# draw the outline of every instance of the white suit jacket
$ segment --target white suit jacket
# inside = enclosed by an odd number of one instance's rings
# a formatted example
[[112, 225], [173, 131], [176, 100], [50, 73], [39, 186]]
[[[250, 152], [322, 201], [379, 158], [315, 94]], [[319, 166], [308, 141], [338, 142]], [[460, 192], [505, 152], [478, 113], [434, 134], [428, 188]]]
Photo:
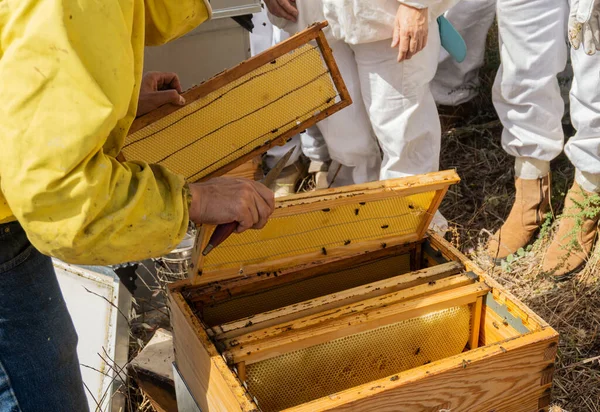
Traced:
[[335, 38], [350, 44], [368, 43], [392, 38], [395, 18], [400, 3], [419, 8], [429, 8], [429, 15], [430, 23], [460, 0], [421, 0], [415, 1], [407, 0], [296, 0], [299, 13], [299, 18], [297, 23], [290, 22], [284, 19], [268, 15], [273, 24], [291, 33], [301, 30], [313, 23], [325, 19], [329, 22], [331, 33]]

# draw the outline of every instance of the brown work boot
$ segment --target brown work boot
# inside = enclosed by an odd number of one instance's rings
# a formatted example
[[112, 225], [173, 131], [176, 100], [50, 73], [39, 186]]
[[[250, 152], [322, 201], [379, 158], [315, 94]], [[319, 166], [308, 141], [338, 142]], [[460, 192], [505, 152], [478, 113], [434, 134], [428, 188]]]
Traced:
[[549, 211], [550, 197], [550, 174], [544, 177], [536, 179], [527, 179], [515, 178], [515, 185], [516, 191], [515, 202], [508, 217], [503, 225], [500, 229], [490, 240], [488, 246], [488, 254], [497, 262], [516, 252], [521, 248], [526, 246], [530, 241], [543, 222], [544, 216]]
[[595, 240], [596, 236], [599, 217], [598, 209], [600, 205], [589, 198], [595, 194], [585, 191], [575, 182], [566, 196], [563, 214], [559, 224], [558, 230], [546, 252], [542, 268], [543, 272], [552, 276], [558, 281], [566, 280], [578, 272], [584, 267]]

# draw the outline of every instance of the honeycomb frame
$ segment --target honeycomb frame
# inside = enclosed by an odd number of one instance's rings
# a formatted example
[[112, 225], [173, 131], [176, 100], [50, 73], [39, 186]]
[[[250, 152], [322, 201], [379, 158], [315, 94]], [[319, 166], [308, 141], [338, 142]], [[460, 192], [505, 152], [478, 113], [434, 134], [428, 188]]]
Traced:
[[194, 263], [188, 274], [194, 284], [205, 283], [265, 272], [281, 271], [315, 261], [323, 262], [408, 243], [419, 241], [423, 236], [449, 186], [461, 181], [455, 171], [448, 170], [425, 175], [399, 178], [301, 194], [277, 199], [275, 210], [266, 226], [259, 230], [248, 231], [228, 238], [207, 256], [203, 256], [201, 252], [210, 239], [215, 226], [203, 225], [198, 232], [192, 259]]
[[290, 138], [350, 104], [351, 100], [322, 30], [328, 23], [324, 22], [314, 24], [304, 31], [185, 92], [186, 106], [165, 105], [134, 121], [119, 156], [120, 161], [131, 160], [164, 165], [172, 171], [182, 175], [189, 181], [201, 181], [226, 173], [278, 144], [283, 144]]
[[418, 366], [427, 364], [462, 352], [470, 336], [471, 309], [466, 305], [442, 310], [323, 343], [245, 366], [248, 391], [264, 412], [279, 411], [382, 378], [395, 375]]

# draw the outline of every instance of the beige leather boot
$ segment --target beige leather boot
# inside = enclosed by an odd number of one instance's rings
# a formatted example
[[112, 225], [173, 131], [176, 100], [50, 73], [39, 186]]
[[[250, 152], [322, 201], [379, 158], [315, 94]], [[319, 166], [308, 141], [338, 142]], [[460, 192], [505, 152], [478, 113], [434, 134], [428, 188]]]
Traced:
[[508, 217], [503, 225], [500, 229], [490, 240], [488, 246], [488, 253], [497, 262], [518, 251], [518, 249], [526, 246], [530, 241], [543, 222], [544, 216], [549, 211], [550, 197], [550, 175], [536, 179], [527, 179], [515, 178], [515, 185], [516, 191], [515, 202]]
[[597, 231], [598, 222], [600, 215], [590, 216], [584, 216], [583, 204], [594, 194], [585, 191], [575, 182], [566, 196], [563, 214], [559, 224], [559, 228], [545, 254], [542, 269], [544, 273], [552, 275], [557, 281], [566, 280], [584, 267], [595, 240]]
[[296, 188], [300, 180], [305, 177], [307, 168], [305, 164], [302, 160], [298, 160], [298, 161], [284, 168], [279, 175], [270, 188], [274, 193], [275, 198], [288, 196], [296, 193]]
[[315, 189], [319, 190], [322, 189], [327, 189], [328, 187], [327, 177], [329, 169], [329, 162], [311, 161], [309, 166], [308, 173], [310, 174], [314, 174], [315, 185]]

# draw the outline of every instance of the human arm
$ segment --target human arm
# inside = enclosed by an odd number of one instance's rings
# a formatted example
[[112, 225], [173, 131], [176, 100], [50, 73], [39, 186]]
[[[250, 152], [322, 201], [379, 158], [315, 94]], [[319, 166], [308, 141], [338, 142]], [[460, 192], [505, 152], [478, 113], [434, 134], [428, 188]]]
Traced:
[[[1, 26], [0, 91], [3, 102], [0, 109], [0, 188], [10, 208], [25, 230], [34, 246], [43, 253], [74, 263], [103, 265], [158, 256], [174, 248], [185, 234], [190, 216], [185, 180], [160, 166], [137, 162], [119, 162], [115, 159], [125, 134], [136, 112], [137, 96], [131, 49], [131, 30], [118, 3], [87, 2], [82, 9], [77, 1], [23, 0], [10, 13], [11, 21]], [[220, 220], [205, 213], [209, 209], [201, 208], [191, 216], [196, 222]], [[209, 197], [199, 190], [195, 197], [208, 201]], [[237, 216], [220, 215], [222, 219], [238, 220]], [[212, 208], [225, 209], [224, 205], [215, 201]], [[239, 196], [234, 192], [227, 203], [234, 202]], [[260, 224], [260, 213], [254, 224]]]
[[164, 44], [177, 38], [187, 33], [197, 27], [198, 25], [212, 17], [212, 10], [208, 0], [179, 0], [175, 1], [155, 0], [144, 0], [145, 8], [145, 41], [147, 46], [155, 46]]

